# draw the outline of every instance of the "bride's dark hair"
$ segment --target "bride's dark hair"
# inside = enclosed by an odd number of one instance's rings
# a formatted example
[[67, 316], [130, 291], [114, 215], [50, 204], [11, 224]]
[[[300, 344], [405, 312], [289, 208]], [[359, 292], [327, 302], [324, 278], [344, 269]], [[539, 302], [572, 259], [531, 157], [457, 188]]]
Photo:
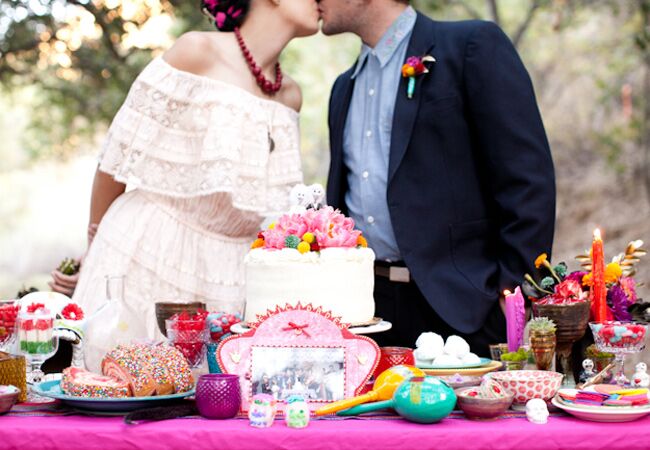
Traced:
[[216, 27], [221, 31], [232, 31], [242, 23], [250, 7], [250, 0], [201, 0], [201, 10], [213, 19]]

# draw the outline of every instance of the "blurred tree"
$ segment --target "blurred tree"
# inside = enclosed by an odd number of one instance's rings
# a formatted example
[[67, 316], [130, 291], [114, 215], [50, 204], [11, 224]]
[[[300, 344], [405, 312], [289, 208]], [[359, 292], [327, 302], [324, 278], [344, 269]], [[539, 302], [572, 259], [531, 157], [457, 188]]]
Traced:
[[172, 0], [0, 0], [0, 81], [6, 93], [20, 86], [30, 85], [39, 87], [39, 97], [33, 109], [31, 133], [25, 143], [34, 156], [53, 154], [59, 157], [78, 147], [80, 139], [92, 137], [98, 126], [104, 125], [112, 118], [125, 96], [133, 80], [155, 53], [171, 44], [171, 35], [178, 35], [188, 29], [207, 29], [210, 25], [200, 12], [196, 3]]

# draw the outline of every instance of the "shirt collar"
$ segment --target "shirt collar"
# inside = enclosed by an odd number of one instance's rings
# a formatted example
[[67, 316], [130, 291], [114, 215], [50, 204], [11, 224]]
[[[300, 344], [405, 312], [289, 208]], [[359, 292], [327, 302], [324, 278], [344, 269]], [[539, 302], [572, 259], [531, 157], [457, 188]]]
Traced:
[[369, 54], [372, 52], [376, 55], [382, 68], [387, 64], [394, 54], [397, 48], [406, 37], [409, 36], [416, 22], [417, 15], [414, 9], [409, 5], [392, 24], [389, 28], [383, 35], [374, 49], [363, 43], [361, 50], [354, 72], [351, 77], [353, 79], [357, 76], [364, 66]]

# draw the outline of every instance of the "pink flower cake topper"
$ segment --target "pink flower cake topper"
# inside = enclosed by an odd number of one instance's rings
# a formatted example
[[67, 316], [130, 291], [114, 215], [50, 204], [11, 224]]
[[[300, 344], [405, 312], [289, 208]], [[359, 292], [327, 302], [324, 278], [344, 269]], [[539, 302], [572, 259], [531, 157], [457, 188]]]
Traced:
[[325, 248], [353, 248], [359, 246], [366, 247], [367, 243], [360, 231], [354, 229], [354, 221], [328, 205], [318, 210], [310, 209], [300, 214], [290, 214], [284, 215], [275, 223], [270, 225], [268, 229], [258, 233], [258, 239], [253, 243], [252, 248], [262, 247], [271, 250], [278, 250], [286, 248], [293, 248], [303, 253], [311, 251], [318, 251]]

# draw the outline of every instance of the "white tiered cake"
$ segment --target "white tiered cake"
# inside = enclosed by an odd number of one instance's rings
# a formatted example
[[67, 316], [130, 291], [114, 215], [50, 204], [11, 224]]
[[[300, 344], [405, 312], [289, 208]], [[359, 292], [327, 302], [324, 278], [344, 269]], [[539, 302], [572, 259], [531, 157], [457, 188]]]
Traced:
[[360, 231], [354, 229], [354, 221], [330, 207], [325, 207], [318, 210], [311, 209], [293, 214], [284, 215], [267, 230], [260, 232], [245, 260], [246, 274], [246, 300], [245, 321], [250, 323], [278, 305], [312, 304], [341, 318], [342, 322], [354, 325], [369, 324], [373, 319], [375, 307], [373, 295], [374, 281], [373, 267], [375, 256], [373, 251], [369, 249]]

